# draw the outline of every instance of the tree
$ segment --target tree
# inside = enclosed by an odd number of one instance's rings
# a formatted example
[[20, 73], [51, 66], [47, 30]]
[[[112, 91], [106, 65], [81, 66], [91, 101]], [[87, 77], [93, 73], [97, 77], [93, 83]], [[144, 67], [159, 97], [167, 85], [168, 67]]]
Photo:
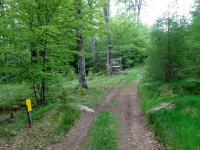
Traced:
[[[96, 36], [94, 33], [91, 38], [92, 47], [93, 57], [93, 68], [96, 72], [97, 66], [97, 51], [96, 53], [97, 47], [97, 43]], [[94, 7], [95, 1], [91, 0], [88, 0], [88, 3], [90, 11], [90, 18], [93, 24], [95, 18], [94, 17], [94, 9], [93, 11]]]
[[79, 26], [78, 25], [76, 30], [77, 38], [77, 49], [80, 54], [78, 62], [78, 66], [79, 82], [79, 86], [83, 88], [88, 88], [86, 78], [86, 74], [85, 61], [83, 39], [81, 22], [79, 21], [82, 21], [82, 0], [76, 0], [76, 16], [77, 22]]
[[[35, 99], [38, 104], [47, 104], [48, 85], [55, 75], [56, 74], [62, 74], [64, 75], [71, 66], [69, 64], [74, 61], [74, 55], [76, 39], [76, 32], [74, 32], [75, 27], [74, 23], [75, 21], [74, 17], [76, 16], [70, 12], [75, 9], [72, 1], [60, 0], [47, 1], [49, 0], [41, 1], [42, 0], [33, 1], [29, 1], [23, 0], [19, 1], [6, 1], [4, 5], [8, 8], [6, 8], [4, 19], [0, 20], [5, 27], [6, 32], [2, 32], [4, 37], [3, 47], [1, 50], [1, 76], [9, 75], [12, 80], [20, 81], [33, 82], [33, 88]], [[71, 10], [65, 9], [70, 8]]]
[[133, 11], [136, 16], [136, 21], [138, 25], [140, 22], [141, 13], [142, 7], [144, 4], [144, 0], [119, 0], [119, 2], [121, 2], [125, 3], [127, 11], [131, 11], [129, 10]]
[[107, 0], [106, 4], [104, 8], [104, 13], [106, 25], [107, 39], [108, 50], [107, 53], [107, 71], [108, 75], [111, 75], [112, 73], [112, 45], [111, 40], [110, 29], [109, 25], [110, 23], [110, 0]]
[[111, 34], [113, 43], [113, 57], [116, 58], [122, 58], [122, 62], [123, 68], [130, 68], [135, 66], [135, 65], [143, 63], [146, 56], [147, 47], [149, 44], [149, 32], [150, 34], [148, 27], [143, 26], [141, 25], [138, 27], [132, 15], [121, 15], [112, 19], [110, 26], [111, 30]]
[[189, 34], [187, 39], [187, 43], [189, 47], [187, 53], [187, 58], [186, 56], [187, 62], [187, 66], [185, 70], [184, 70], [188, 75], [189, 76], [193, 75], [192, 76], [200, 78], [200, 65], [199, 67], [200, 61], [200, 42], [199, 44], [200, 34], [199, 30], [200, 26], [200, 1], [198, 0], [196, 0], [195, 3], [195, 9], [192, 13], [192, 15], [193, 17], [191, 26], [189, 28]]
[[156, 79], [166, 82], [170, 82], [176, 80], [182, 79], [182, 75], [180, 73], [182, 68], [184, 68], [185, 64], [185, 53], [187, 48], [186, 43], [184, 36], [186, 32], [187, 23], [184, 18], [182, 19], [177, 19], [177, 17], [171, 16], [164, 16], [163, 18], [159, 19], [153, 27], [151, 35], [151, 50], [149, 53], [148, 63], [148, 67], [149, 75]]

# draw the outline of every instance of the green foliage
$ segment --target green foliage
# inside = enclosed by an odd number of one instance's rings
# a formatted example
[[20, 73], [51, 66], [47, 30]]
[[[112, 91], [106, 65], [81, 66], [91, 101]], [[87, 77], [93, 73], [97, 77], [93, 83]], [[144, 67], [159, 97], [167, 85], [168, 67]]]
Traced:
[[28, 83], [22, 83], [20, 84], [0, 84], [0, 109], [8, 109], [16, 106], [17, 105], [24, 105], [25, 103], [26, 98], [32, 98], [33, 96], [32, 90], [30, 90], [29, 85]]
[[[59, 111], [63, 112], [63, 116], [62, 120], [60, 124], [55, 130], [56, 134], [61, 135], [63, 132], [66, 133], [70, 130], [70, 128], [74, 126], [75, 122], [80, 116], [81, 113], [75, 109], [68, 106], [63, 105], [63, 107], [62, 105], [59, 109]], [[64, 133], [63, 135], [65, 135]]]
[[143, 63], [147, 46], [149, 43], [149, 33], [148, 28], [142, 25], [143, 24], [137, 25], [134, 20], [133, 15], [126, 16], [122, 15], [116, 17], [112, 19], [111, 25], [111, 29], [113, 45], [113, 57], [116, 58], [121, 57], [122, 59], [122, 64], [124, 68], [130, 68], [138, 64], [139, 64]]
[[116, 150], [117, 148], [118, 137], [119, 131], [119, 125], [118, 120], [115, 115], [109, 112], [101, 112], [95, 121], [92, 127], [90, 135], [89, 142], [86, 147], [88, 147], [85, 149], [92, 150], [109, 150]]
[[[49, 97], [49, 104], [46, 106], [38, 106], [34, 105], [32, 114], [33, 122], [33, 129], [29, 132], [25, 132], [28, 130], [24, 130], [28, 127], [27, 113], [25, 107], [21, 108], [19, 112], [14, 113], [14, 123], [8, 124], [2, 123], [5, 119], [9, 119], [10, 115], [4, 112], [0, 116], [0, 136], [6, 134], [3, 139], [0, 140], [0, 149], [6, 146], [9, 141], [13, 141], [19, 150], [26, 149], [31, 145], [28, 149], [33, 149], [36, 147], [45, 148], [51, 143], [56, 143], [60, 141], [66, 134], [70, 128], [74, 125], [75, 121], [80, 117], [80, 111], [74, 106], [78, 105], [82, 105], [90, 107], [96, 107], [114, 87], [123, 88], [127, 86], [132, 83], [133, 79], [138, 78], [141, 72], [141, 66], [129, 71], [126, 75], [116, 76], [111, 77], [109, 76], [96, 76], [91, 80], [89, 80], [89, 84], [90, 88], [87, 90], [83, 89], [79, 89], [76, 80], [65, 83], [68, 79], [61, 77], [56, 80], [51, 85], [55, 87], [50, 87], [52, 93]], [[7, 89], [10, 93], [14, 93], [20, 88], [21, 90], [28, 89], [28, 84], [22, 84], [22, 86], [15, 84], [10, 84], [12, 85], [7, 85], [6, 89], [2, 94], [7, 95]], [[8, 107], [10, 108], [18, 103], [14, 100], [19, 96], [15, 95], [12, 95], [12, 101], [6, 103], [10, 104]], [[107, 115], [106, 113], [106, 118], [110, 119], [113, 115]], [[18, 141], [23, 141], [23, 144], [19, 144]], [[11, 142], [10, 145], [14, 145]]]
[[178, 82], [172, 83], [173, 86], [175, 91], [179, 92], [177, 93], [181, 93], [196, 94], [200, 94], [200, 80], [195, 78], [189, 78]]
[[195, 8], [192, 14], [193, 16], [192, 24], [190, 25], [189, 30], [188, 38], [187, 43], [189, 46], [187, 53], [187, 66], [184, 72], [186, 72], [188, 78], [192, 76], [196, 78], [198, 77], [199, 79], [200, 75], [200, 65], [199, 67], [200, 61], [200, 45], [199, 43], [200, 33], [199, 33], [200, 31], [198, 30], [200, 26], [200, 1], [198, 0], [196, 0], [194, 9]]
[[[140, 83], [139, 90], [142, 96], [142, 100], [141, 105], [144, 110], [147, 114], [150, 124], [153, 128], [158, 139], [164, 144], [164, 148], [168, 150], [174, 150], [178, 149], [185, 150], [195, 150], [199, 148], [199, 141], [200, 139], [197, 133], [200, 129], [200, 123], [198, 117], [200, 114], [200, 104], [199, 102], [200, 96], [196, 94], [195, 90], [191, 91], [186, 88], [187, 86], [191, 86], [195, 89], [194, 82], [190, 84], [185, 84], [189, 81], [181, 81], [168, 84], [164, 84], [160, 82], [156, 82], [149, 79], [145, 79]], [[158, 106], [165, 102], [172, 102], [175, 104], [175, 108], [167, 110], [165, 109], [153, 112], [148, 112], [151, 109]]]
[[194, 10], [192, 13], [192, 18], [193, 16], [192, 22], [187, 21], [184, 17], [173, 16], [169, 15], [167, 16], [165, 15], [157, 21], [154, 25], [152, 29], [151, 38], [151, 45], [149, 54], [149, 58], [147, 62], [149, 67], [148, 68], [149, 75], [155, 79], [163, 81], [168, 82], [176, 80], [191, 78], [199, 78], [200, 62], [199, 56], [200, 52], [199, 37], [200, 15], [199, 11], [200, 5], [200, 1], [196, 0]]
[[[102, 21], [102, 15], [98, 15], [103, 12], [102, 8], [105, 4], [101, 1], [95, 1], [91, 0], [93, 6], [90, 10], [87, 1], [83, 1], [82, 6], [83, 14], [79, 22], [76, 18], [75, 13], [76, 10], [74, 0], [33, 1], [25, 0], [19, 1], [15, 0], [11, 1], [5, 0], [1, 4], [1, 16], [0, 20], [1, 26], [0, 38], [1, 42], [0, 49], [0, 80], [7, 81], [21, 82], [22, 81], [34, 82], [35, 86], [35, 91], [38, 99], [42, 99], [43, 96], [47, 96], [48, 100], [48, 94], [40, 92], [40, 91], [44, 90], [50, 93], [48, 90], [52, 88], [51, 84], [57, 76], [64, 75], [70, 77], [73, 79], [77, 77], [74, 74], [77, 64], [76, 62], [79, 55], [83, 55], [76, 51], [77, 47], [77, 42], [76, 29], [81, 28], [85, 37], [92, 35], [99, 29], [104, 27]], [[91, 22], [91, 13], [95, 21]], [[44, 87], [42, 82], [45, 82]]]
[[187, 23], [184, 18], [178, 19], [174, 16], [166, 18], [165, 15], [163, 18], [159, 19], [155, 25], [153, 26], [151, 36], [151, 45], [149, 53], [149, 57], [147, 62], [148, 64], [148, 74], [155, 79], [156, 79], [167, 82], [180, 79], [184, 77], [181, 73], [181, 68], [182, 70], [185, 66], [185, 53], [187, 50], [186, 40], [184, 36], [187, 33], [186, 30]]
[[[133, 14], [125, 16], [124, 14], [120, 14], [119, 16], [116, 16], [112, 18], [111, 17], [110, 24], [112, 48], [112, 57], [115, 58], [122, 58], [122, 64], [123, 68], [130, 68], [136, 65], [141, 64], [143, 63], [145, 58], [146, 58], [146, 54], [147, 48], [149, 44], [149, 31], [148, 27], [141, 25], [143, 24], [137, 25], [136, 25], [135, 21], [134, 16]], [[86, 41], [87, 59], [88, 65], [87, 63], [88, 68], [92, 68], [89, 70], [93, 70], [93, 72], [98, 71], [100, 72], [105, 71], [105, 66], [107, 51], [107, 40], [105, 32], [100, 32], [96, 35], [97, 45], [97, 69], [93, 69], [93, 63], [92, 58], [93, 56], [91, 48], [92, 43], [91, 42], [91, 38], [86, 39]]]
[[[197, 0], [194, 12], [193, 13], [193, 19], [191, 23], [189, 23], [183, 18], [177, 20], [177, 16], [174, 17], [166, 16], [158, 20], [156, 24], [153, 25], [151, 36], [151, 44], [148, 61], [147, 60], [148, 65], [147, 74], [150, 78], [142, 81], [139, 88], [142, 95], [142, 100], [141, 104], [143, 108], [147, 113], [149, 121], [153, 128], [157, 137], [164, 145], [165, 149], [174, 150], [178, 149], [185, 150], [194, 150], [199, 149], [199, 137], [198, 132], [200, 129], [200, 123], [198, 117], [200, 115], [199, 106], [200, 93], [199, 74], [199, 47], [199, 21], [200, 15], [199, 11], [200, 1]], [[152, 112], [148, 112], [153, 108], [157, 107], [166, 102], [172, 102], [175, 104], [175, 108], [169, 109], [164, 109]]]

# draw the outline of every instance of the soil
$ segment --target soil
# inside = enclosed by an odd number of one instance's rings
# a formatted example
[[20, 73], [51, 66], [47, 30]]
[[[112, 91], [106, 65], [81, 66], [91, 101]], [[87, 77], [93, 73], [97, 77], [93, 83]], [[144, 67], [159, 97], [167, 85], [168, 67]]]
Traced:
[[95, 113], [87, 112], [84, 113], [81, 118], [75, 126], [75, 127], [70, 130], [66, 137], [62, 142], [51, 146], [46, 149], [48, 150], [80, 150], [84, 148], [84, 145], [86, 142], [88, 135], [92, 122], [97, 116], [100, 112], [104, 110], [113, 99], [115, 99], [118, 93], [119, 87], [115, 87], [101, 103], [94, 109], [95, 111]]
[[117, 103], [116, 107], [113, 107], [112, 110], [118, 117], [120, 121], [120, 130], [119, 145], [118, 145], [120, 150], [157, 150], [162, 148], [156, 140], [153, 133], [151, 132], [147, 126], [145, 115], [142, 111], [140, 105], [140, 99], [137, 91], [137, 87], [139, 80], [135, 80], [133, 84], [122, 92], [121, 91], [119, 95], [116, 99]]
[[118, 87], [116, 87], [110, 92], [106, 98], [99, 106], [94, 109], [96, 113], [87, 112], [83, 114], [79, 122], [71, 130], [67, 135], [65, 139], [60, 143], [48, 147], [48, 150], [80, 150], [84, 149], [84, 146], [87, 141], [88, 137], [88, 133], [89, 133], [92, 122], [98, 115], [102, 111], [106, 109], [110, 102], [115, 101], [116, 103], [115, 107], [110, 108], [112, 112], [116, 114], [120, 121], [120, 134], [119, 141], [118, 145], [120, 150], [156, 150], [161, 149], [160, 146], [156, 140], [153, 133], [148, 129], [146, 120], [145, 116], [140, 107], [139, 96], [137, 91], [137, 87], [139, 80], [135, 80], [128, 88], [122, 90]]

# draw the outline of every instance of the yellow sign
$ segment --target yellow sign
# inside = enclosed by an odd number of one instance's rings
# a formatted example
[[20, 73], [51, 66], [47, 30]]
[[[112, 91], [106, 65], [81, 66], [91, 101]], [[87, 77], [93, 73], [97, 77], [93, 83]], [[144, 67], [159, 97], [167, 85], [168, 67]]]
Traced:
[[28, 112], [31, 112], [32, 110], [31, 100], [29, 99], [27, 99], [26, 102], [26, 104]]

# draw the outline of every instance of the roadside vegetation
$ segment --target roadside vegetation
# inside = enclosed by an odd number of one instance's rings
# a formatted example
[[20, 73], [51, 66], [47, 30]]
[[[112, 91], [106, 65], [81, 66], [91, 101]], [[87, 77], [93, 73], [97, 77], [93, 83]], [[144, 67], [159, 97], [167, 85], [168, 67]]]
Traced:
[[[59, 142], [80, 117], [81, 113], [76, 105], [82, 105], [93, 108], [97, 106], [111, 90], [114, 87], [124, 88], [134, 78], [140, 73], [140, 69], [133, 70], [123, 72], [122, 69], [129, 69], [141, 64], [144, 60], [146, 56], [145, 52], [148, 41], [149, 29], [139, 22], [139, 14], [136, 20], [134, 12], [138, 10], [132, 8], [128, 13], [124, 11], [115, 17], [110, 16], [110, 0], [89, 0], [85, 1], [81, 0], [37, 0], [33, 1], [27, 0], [0, 0], [0, 149], [44, 149], [49, 145]], [[25, 100], [31, 98], [33, 109], [32, 114], [33, 124], [33, 128], [29, 129], [28, 124]], [[119, 60], [116, 65], [113, 60]], [[122, 0], [121, 4], [126, 4]], [[123, 75], [117, 76], [118, 73]]]
[[[199, 119], [200, 111], [200, 81], [195, 80], [183, 81], [173, 83], [165, 84], [157, 81], [157, 82], [150, 79], [143, 79], [140, 85], [139, 89], [142, 96], [141, 105], [147, 116], [151, 127], [153, 127], [155, 134], [160, 142], [164, 144], [165, 149], [174, 150], [178, 149], [185, 150], [195, 150], [199, 149], [199, 145], [200, 137], [198, 133], [200, 130], [200, 123]], [[174, 107], [170, 108], [164, 108], [160, 110], [151, 111], [151, 109], [158, 108], [164, 103], [171, 103], [175, 105]], [[193, 91], [190, 89], [196, 89]]]
[[[82, 114], [77, 105], [81, 105], [94, 108], [98, 105], [113, 88], [122, 89], [130, 85], [135, 78], [142, 78], [139, 88], [142, 100], [141, 105], [148, 117], [150, 124], [153, 128], [157, 137], [164, 145], [167, 150], [195, 150], [200, 149], [199, 143], [200, 139], [200, 122], [198, 118], [200, 114], [200, 40], [200, 0], [195, 0], [190, 19], [178, 15], [178, 8], [172, 7], [177, 5], [176, 0], [169, 4], [168, 12], [164, 13], [150, 28], [142, 23], [141, 11], [146, 0], [115, 0], [116, 4], [123, 6], [115, 16], [110, 15], [110, 7], [114, 3], [109, 0], [24, 0], [0, 0], [0, 149], [16, 149], [20, 150], [27, 149], [45, 149], [47, 146], [61, 141]], [[111, 112], [102, 112], [94, 122], [87, 148], [92, 149], [116, 149], [117, 129], [117, 118]], [[32, 110], [33, 128], [29, 129], [28, 124], [25, 100], [30, 98], [32, 100], [33, 112]], [[102, 131], [104, 137], [99, 139], [98, 134]], [[109, 129], [104, 131], [103, 124]], [[108, 145], [106, 140], [110, 140]]]
[[[21, 101], [22, 105], [16, 112], [13, 112], [13, 109], [5, 111], [5, 109], [1, 111], [0, 121], [0, 149], [12, 148], [9, 146], [14, 146], [14, 149], [32, 149], [36, 148], [45, 149], [49, 145], [54, 144], [61, 141], [70, 129], [75, 123], [79, 118], [82, 112], [78, 109], [77, 105], [87, 106], [91, 108], [97, 106], [112, 89], [114, 87], [122, 88], [127, 86], [132, 83], [132, 79], [140, 77], [142, 67], [136, 67], [129, 70], [123, 75], [110, 77], [102, 75], [103, 76], [98, 76], [92, 75], [88, 77], [88, 81], [89, 89], [82, 89], [78, 87], [76, 80], [70, 82], [66, 85], [63, 81], [66, 79], [62, 79], [56, 82], [55, 86], [57, 86], [59, 90], [52, 95], [52, 98], [57, 98], [49, 102], [47, 106], [43, 107], [37, 107], [36, 102], [33, 106], [32, 119], [33, 117], [33, 128], [28, 130], [28, 125], [27, 114], [25, 104], [25, 97], [21, 97]], [[20, 86], [14, 84], [13, 86], [11, 85], [6, 86], [6, 93], [8, 89], [8, 92], [13, 93], [24, 94], [23, 92], [19, 93], [19, 88], [28, 88], [28, 85], [24, 84]], [[7, 98], [10, 99], [10, 103], [7, 103], [8, 108], [12, 108], [11, 106], [18, 104], [18, 95], [8, 95]], [[104, 118], [111, 119], [113, 115], [106, 114]], [[10, 118], [10, 114], [12, 111], [14, 114], [14, 118], [12, 121]], [[3, 107], [4, 101], [1, 101]], [[31, 93], [27, 92], [27, 95]], [[102, 122], [107, 119], [100, 121]], [[8, 101], [5, 99], [6, 103]]]
[[198, 40], [199, 36], [199, 30], [198, 32], [200, 17], [199, 13], [200, 9], [200, 1], [196, 0], [194, 10], [192, 13], [193, 20], [190, 24], [185, 17], [178, 17], [171, 12], [170, 11], [156, 22], [152, 28], [151, 37], [151, 45], [149, 50], [145, 74], [143, 79], [140, 84], [139, 89], [142, 98], [141, 105], [147, 116], [150, 124], [153, 128], [157, 137], [167, 150], [196, 150], [200, 148], [199, 142], [200, 138], [199, 134], [200, 128], [200, 123], [199, 119], [200, 111], [200, 70], [199, 51], [200, 49]]
[[92, 126], [90, 133], [88, 144], [86, 146], [86, 150], [116, 150], [118, 147], [119, 129], [119, 121], [118, 119], [113, 113], [109, 112], [103, 112], [99, 114], [99, 115], [95, 120], [93, 125]]
[[[99, 114], [95, 120], [93, 121], [91, 129], [89, 133], [89, 137], [87, 142], [84, 149], [89, 150], [114, 150], [118, 149], [119, 133], [119, 119], [111, 110], [112, 108], [116, 106], [116, 99], [112, 99], [105, 110]], [[134, 79], [136, 79], [141, 78], [141, 77], [143, 66], [139, 66], [137, 67], [132, 68], [134, 69], [127, 70], [126, 75], [123, 75], [117, 76], [111, 79], [115, 81], [119, 80], [118, 85], [115, 85], [118, 89], [119, 92], [123, 91], [124, 89], [132, 84], [133, 84]]]

